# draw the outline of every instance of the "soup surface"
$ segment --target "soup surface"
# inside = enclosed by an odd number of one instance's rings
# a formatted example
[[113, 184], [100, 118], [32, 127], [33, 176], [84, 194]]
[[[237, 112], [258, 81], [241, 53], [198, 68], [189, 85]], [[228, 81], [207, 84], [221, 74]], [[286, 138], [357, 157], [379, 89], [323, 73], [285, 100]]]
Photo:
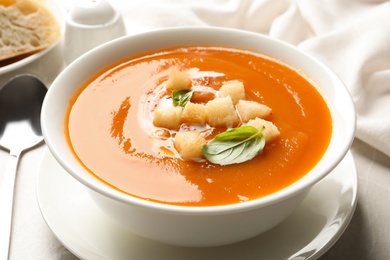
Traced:
[[[215, 47], [188, 47], [184, 46], [147, 53], [124, 60], [94, 75], [80, 90], [71, 101], [67, 122], [68, 127], [66, 131], [71, 146], [78, 158], [87, 169], [100, 180], [125, 193], [148, 200], [175, 205], [203, 206], [233, 204], [255, 199], [275, 192], [295, 182], [313, 168], [324, 153], [329, 143], [332, 130], [332, 123], [330, 113], [326, 103], [313, 85], [300, 73], [286, 65], [266, 56], [243, 50]], [[164, 87], [171, 70], [185, 71], [189, 74], [193, 85], [209, 89], [211, 93], [218, 90], [223, 83], [238, 80], [245, 85], [246, 98], [268, 106], [273, 110], [267, 119], [276, 125], [280, 134], [275, 140], [266, 144], [263, 151], [253, 159], [243, 163], [221, 166], [204, 160], [198, 161], [181, 159], [174, 147], [172, 141], [176, 131], [200, 131], [194, 126], [182, 125], [178, 130], [169, 130], [153, 125], [153, 112], [157, 105], [170, 100], [165, 96]], [[206, 130], [214, 135], [223, 130], [208, 126]], [[199, 95], [196, 102], [207, 102], [208, 95]]]

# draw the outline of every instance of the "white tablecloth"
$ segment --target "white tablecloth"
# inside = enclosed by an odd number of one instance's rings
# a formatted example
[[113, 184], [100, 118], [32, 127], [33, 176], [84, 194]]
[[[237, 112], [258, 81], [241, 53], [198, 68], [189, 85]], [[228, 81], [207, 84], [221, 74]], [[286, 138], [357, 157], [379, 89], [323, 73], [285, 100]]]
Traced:
[[[358, 206], [350, 225], [336, 244], [321, 259], [390, 259], [390, 221], [390, 118], [390, 2], [378, 0], [253, 0], [199, 0], [195, 1], [185, 0], [136, 0], [126, 1], [112, 0], [111, 3], [120, 10], [124, 18], [128, 34], [170, 26], [199, 25], [205, 26], [209, 25], [238, 28], [266, 34], [293, 44], [319, 58], [338, 74], [352, 94], [357, 110], [357, 126], [356, 139], [353, 144], [351, 150], [357, 165], [359, 180]], [[11, 246], [11, 259], [55, 259], [68, 260], [76, 258], [61, 245], [45, 223], [40, 213], [36, 198], [36, 175], [45, 146], [43, 145], [24, 154], [19, 166], [14, 207], [14, 217]], [[0, 150], [0, 181], [8, 156], [7, 152]], [[49, 71], [49, 78], [54, 78], [57, 71], [50, 71], [38, 61], [33, 64], [41, 70]], [[68, 11], [76, 0], [68, 1], [58, 0]], [[62, 57], [54, 50], [46, 59], [57, 59]]]

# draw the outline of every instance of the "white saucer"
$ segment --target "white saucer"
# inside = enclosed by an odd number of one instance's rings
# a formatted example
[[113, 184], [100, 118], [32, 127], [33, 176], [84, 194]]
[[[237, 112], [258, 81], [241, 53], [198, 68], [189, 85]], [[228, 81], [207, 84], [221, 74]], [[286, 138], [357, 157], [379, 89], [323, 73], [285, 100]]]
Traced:
[[318, 258], [335, 243], [347, 227], [356, 207], [357, 199], [357, 175], [354, 161], [350, 152], [333, 172], [314, 187], [300, 206], [289, 218], [273, 229], [254, 238], [243, 242], [226, 246], [210, 248], [188, 248], [166, 245], [139, 237], [123, 229], [106, 215], [96, 206], [83, 186], [64, 171], [47, 149], [42, 161], [37, 180], [37, 197], [42, 214], [48, 225], [63, 245], [81, 259], [161, 259], [204, 259], [301, 259]]

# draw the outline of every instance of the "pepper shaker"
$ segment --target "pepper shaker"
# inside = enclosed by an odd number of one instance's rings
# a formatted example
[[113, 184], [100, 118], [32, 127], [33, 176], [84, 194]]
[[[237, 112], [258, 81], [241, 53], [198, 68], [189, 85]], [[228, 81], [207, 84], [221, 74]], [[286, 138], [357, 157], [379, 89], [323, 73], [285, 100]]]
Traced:
[[69, 11], [66, 21], [64, 44], [64, 54], [65, 62], [68, 64], [89, 50], [99, 45], [116, 38], [126, 35], [126, 31], [122, 16], [107, 0], [81, 0]]

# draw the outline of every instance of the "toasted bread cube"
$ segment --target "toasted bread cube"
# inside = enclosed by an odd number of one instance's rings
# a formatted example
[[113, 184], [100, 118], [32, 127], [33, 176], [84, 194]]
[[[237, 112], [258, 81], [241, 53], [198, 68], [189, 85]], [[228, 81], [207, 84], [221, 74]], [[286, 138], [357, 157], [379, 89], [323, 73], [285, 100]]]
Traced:
[[260, 130], [264, 130], [262, 132], [265, 138], [266, 142], [266, 143], [270, 142], [280, 135], [280, 133], [277, 127], [271, 122], [260, 118], [255, 118], [257, 119], [253, 119], [248, 122], [247, 125], [250, 125]]
[[203, 157], [202, 148], [207, 142], [206, 139], [198, 132], [194, 132], [190, 131], [188, 132], [180, 132], [175, 135], [174, 140], [174, 146], [175, 148], [178, 152], [182, 159], [187, 160], [194, 158]]
[[220, 98], [222, 97], [216, 98], [206, 103], [207, 123], [211, 126], [222, 126], [231, 127], [238, 123], [239, 119], [232, 101], [230, 96]]
[[252, 119], [255, 119], [256, 117], [261, 118], [263, 118], [267, 116], [271, 113], [271, 108], [263, 104], [258, 103], [258, 102], [246, 100], [241, 100], [237, 103], [236, 108], [241, 118], [242, 122], [246, 123], [247, 122]]
[[223, 84], [219, 90], [219, 97], [223, 97], [230, 96], [232, 100], [234, 105], [236, 105], [240, 99], [241, 100], [246, 99], [245, 89], [243, 84], [244, 83], [236, 81], [238, 82], [226, 83], [228, 84]]
[[182, 107], [177, 106], [179, 107], [159, 107], [155, 109], [154, 114], [153, 124], [158, 127], [161, 127], [171, 129], [177, 129], [179, 128], [181, 123], [181, 119]]
[[191, 81], [189, 74], [185, 72], [175, 70], [170, 72], [169, 77], [166, 83], [166, 89], [175, 90], [187, 90], [191, 89], [192, 82]]
[[184, 108], [182, 113], [181, 116], [182, 122], [188, 123], [191, 124], [205, 124], [206, 120], [206, 108], [205, 106], [201, 104], [197, 104], [189, 102], [188, 102]]

